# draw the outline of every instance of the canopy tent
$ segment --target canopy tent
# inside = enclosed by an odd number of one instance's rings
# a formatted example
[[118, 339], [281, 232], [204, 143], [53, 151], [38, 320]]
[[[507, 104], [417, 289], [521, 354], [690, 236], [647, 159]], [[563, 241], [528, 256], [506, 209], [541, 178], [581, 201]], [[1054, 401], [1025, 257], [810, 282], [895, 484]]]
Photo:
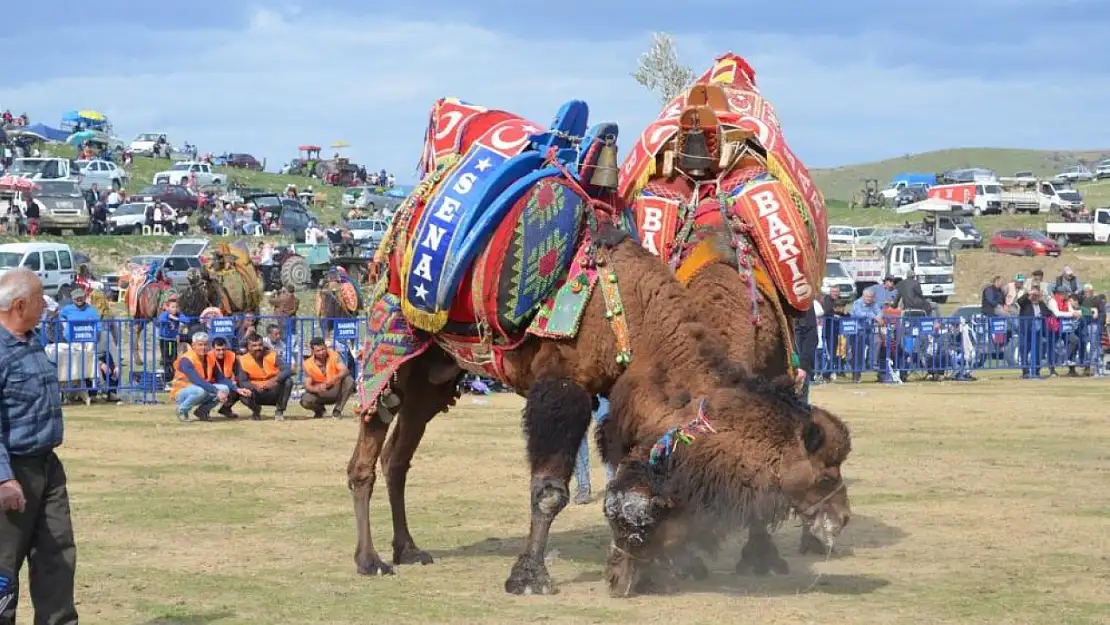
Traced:
[[407, 185], [396, 185], [384, 192], [386, 196], [404, 199], [411, 193], [414, 187]]
[[19, 134], [29, 135], [33, 135], [42, 140], [56, 142], [64, 142], [69, 135], [68, 132], [39, 123], [36, 123], [29, 126], [17, 129], [20, 132], [16, 132], [12, 129], [9, 129], [9, 134], [15, 136]]
[[67, 112], [62, 116], [61, 127], [66, 130], [70, 130], [79, 126], [85, 128], [108, 131], [111, 126], [105, 115], [97, 111], [89, 110], [72, 110]]

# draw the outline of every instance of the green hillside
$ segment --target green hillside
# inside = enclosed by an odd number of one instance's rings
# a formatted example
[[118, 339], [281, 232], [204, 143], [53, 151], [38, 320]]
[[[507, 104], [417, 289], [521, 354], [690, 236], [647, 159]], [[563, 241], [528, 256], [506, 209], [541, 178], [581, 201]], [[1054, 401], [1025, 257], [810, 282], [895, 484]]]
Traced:
[[981, 167], [992, 169], [1002, 176], [1011, 175], [1018, 171], [1033, 171], [1035, 175], [1050, 176], [1059, 172], [1062, 168], [1081, 162], [1092, 168], [1097, 161], [1110, 156], [1110, 150], [1064, 151], [983, 148], [963, 148], [929, 152], [873, 162], [826, 169], [816, 169], [811, 172], [816, 182], [827, 198], [847, 201], [857, 194], [867, 178], [877, 179], [882, 189], [894, 175], [907, 172], [919, 173], [938, 172], [956, 168]]

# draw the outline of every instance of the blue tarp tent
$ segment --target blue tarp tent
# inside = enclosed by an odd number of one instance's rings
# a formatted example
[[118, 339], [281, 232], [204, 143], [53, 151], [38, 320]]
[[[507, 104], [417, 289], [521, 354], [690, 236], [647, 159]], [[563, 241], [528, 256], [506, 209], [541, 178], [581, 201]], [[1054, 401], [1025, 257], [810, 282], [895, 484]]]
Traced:
[[71, 133], [55, 128], [53, 128], [41, 123], [37, 123], [27, 127], [26, 130], [33, 132], [41, 136], [49, 141], [65, 142]]

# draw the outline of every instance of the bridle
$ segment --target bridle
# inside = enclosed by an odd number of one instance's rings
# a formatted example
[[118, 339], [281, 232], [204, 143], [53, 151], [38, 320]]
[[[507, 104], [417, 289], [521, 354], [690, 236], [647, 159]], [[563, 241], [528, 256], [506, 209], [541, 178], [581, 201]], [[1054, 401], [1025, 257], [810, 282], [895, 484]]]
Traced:
[[801, 512], [802, 516], [807, 517], [811, 517], [815, 515], [819, 509], [824, 505], [835, 495], [846, 488], [846, 483], [842, 479], [837, 482], [837, 484], [835, 488], [815, 503], [808, 507], [805, 511]]

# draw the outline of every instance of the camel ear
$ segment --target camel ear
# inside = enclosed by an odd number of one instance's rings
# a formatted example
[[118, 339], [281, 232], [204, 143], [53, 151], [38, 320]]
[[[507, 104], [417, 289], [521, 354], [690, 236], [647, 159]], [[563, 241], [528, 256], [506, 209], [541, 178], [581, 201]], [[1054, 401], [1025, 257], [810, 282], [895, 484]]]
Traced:
[[824, 445], [825, 435], [823, 429], [818, 425], [812, 421], [808, 421], [802, 428], [801, 435], [806, 451], [811, 454], [815, 453]]

